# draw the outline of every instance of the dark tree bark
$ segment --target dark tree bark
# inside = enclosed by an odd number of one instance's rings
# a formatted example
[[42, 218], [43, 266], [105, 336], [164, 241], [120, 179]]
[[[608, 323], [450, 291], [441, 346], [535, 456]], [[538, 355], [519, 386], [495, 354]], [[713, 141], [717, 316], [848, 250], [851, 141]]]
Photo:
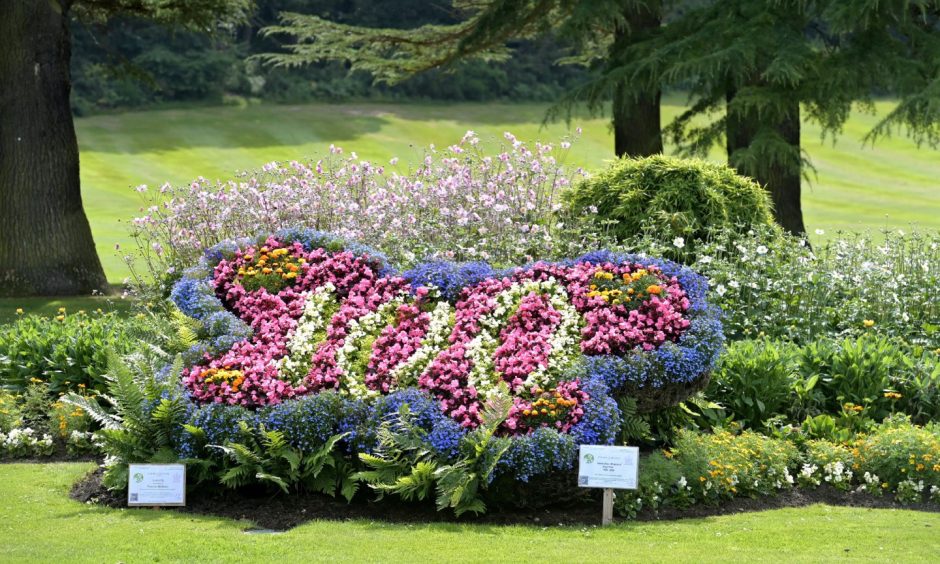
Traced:
[[0, 5], [0, 121], [0, 296], [49, 295], [75, 295], [107, 290], [107, 284], [82, 204], [79, 180], [79, 154], [69, 102], [70, 88], [70, 37], [68, 29], [68, 2], [64, 0], [1, 0]]
[[796, 235], [806, 234], [801, 205], [801, 185], [802, 177], [799, 165], [793, 167], [777, 161], [770, 162], [765, 157], [757, 170], [751, 170], [744, 166], [734, 158], [735, 151], [750, 147], [761, 126], [770, 127], [781, 136], [784, 141], [799, 151], [800, 147], [800, 114], [799, 101], [794, 97], [784, 117], [775, 123], [769, 123], [766, 116], [757, 116], [754, 112], [744, 115], [731, 109], [730, 103], [736, 93], [730, 89], [726, 96], [729, 103], [726, 127], [726, 146], [729, 163], [740, 173], [751, 177], [764, 186], [771, 196], [774, 208], [773, 212], [776, 222], [789, 232]]
[[[662, 153], [663, 149], [660, 108], [661, 91], [645, 92], [639, 96], [634, 96], [626, 92], [626, 85], [620, 85], [615, 89], [612, 109], [616, 156], [642, 157]], [[650, 2], [639, 10], [627, 10], [624, 15], [627, 24], [626, 28], [616, 30], [614, 43], [610, 49], [614, 58], [638, 38], [659, 28], [661, 21], [661, 10], [659, 2]]]

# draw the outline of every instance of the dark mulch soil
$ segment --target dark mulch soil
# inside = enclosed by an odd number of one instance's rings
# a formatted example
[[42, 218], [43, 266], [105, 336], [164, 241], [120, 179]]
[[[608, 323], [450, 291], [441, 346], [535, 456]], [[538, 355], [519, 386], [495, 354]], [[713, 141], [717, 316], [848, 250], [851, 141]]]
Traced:
[[[593, 499], [561, 506], [536, 509], [506, 509], [489, 512], [479, 517], [467, 516], [457, 520], [450, 511], [437, 512], [432, 504], [404, 503], [393, 497], [377, 502], [372, 501], [369, 495], [358, 495], [352, 503], [318, 494], [276, 495], [227, 491], [208, 494], [189, 494], [186, 507], [166, 509], [195, 514], [217, 516], [250, 521], [262, 529], [285, 530], [312, 520], [343, 520], [360, 519], [398, 523], [466, 522], [503, 525], [514, 524], [545, 526], [599, 525], [601, 510], [599, 494]], [[877, 497], [866, 494], [848, 493], [825, 486], [814, 490], [792, 490], [776, 496], [757, 499], [741, 498], [716, 506], [696, 506], [686, 509], [642, 510], [635, 520], [644, 521], [669, 520], [705, 517], [792, 507], [801, 507], [817, 503], [868, 508], [910, 509], [940, 513], [940, 504], [900, 504], [890, 495]], [[74, 485], [70, 495], [74, 500], [126, 508], [126, 497], [115, 494], [102, 487], [100, 469], [91, 473]]]

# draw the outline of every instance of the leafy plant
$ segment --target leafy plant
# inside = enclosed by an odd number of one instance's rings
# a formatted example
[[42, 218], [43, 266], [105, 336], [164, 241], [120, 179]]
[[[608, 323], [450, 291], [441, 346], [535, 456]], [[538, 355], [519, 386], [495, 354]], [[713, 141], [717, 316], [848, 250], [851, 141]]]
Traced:
[[[322, 445], [310, 452], [304, 452], [289, 445], [282, 432], [263, 428], [253, 429], [244, 421], [239, 421], [239, 430], [244, 442], [230, 442], [225, 445], [208, 445], [222, 451], [234, 465], [225, 469], [218, 478], [225, 487], [238, 488], [256, 482], [275, 486], [285, 493], [289, 493], [293, 489], [302, 489], [333, 495], [338, 491], [349, 501], [355, 495], [358, 485], [349, 467], [334, 450], [337, 444], [349, 434], [340, 434], [332, 436]], [[198, 428], [187, 425], [185, 429], [198, 438], [205, 434]]]
[[762, 339], [735, 342], [730, 344], [720, 359], [718, 368], [711, 381], [707, 393], [708, 397], [722, 405], [732, 418], [748, 428], [760, 429], [764, 421], [778, 414], [786, 413], [788, 406], [792, 404], [792, 385], [796, 377], [797, 368], [796, 361], [798, 348], [791, 344]]
[[58, 316], [52, 318], [35, 315], [29, 315], [19, 318], [12, 323], [0, 326], [0, 385], [16, 391], [24, 391], [30, 383], [40, 381], [48, 383], [48, 392], [53, 396], [83, 387], [87, 390], [103, 390], [108, 386], [103, 376], [108, 367], [108, 351], [113, 351], [120, 355], [131, 353], [139, 343], [138, 337], [148, 323], [147, 316], [124, 318], [114, 313], [66, 313], [63, 308]]
[[[108, 352], [108, 372], [102, 376], [107, 384], [107, 393], [92, 397], [71, 393], [63, 396], [61, 401], [81, 409], [97, 422], [102, 428], [98, 433], [105, 453], [111, 460], [105, 471], [104, 484], [113, 489], [126, 489], [128, 463], [173, 462], [179, 459], [173, 448], [174, 438], [179, 431], [184, 420], [186, 409], [182, 396], [175, 387], [160, 382], [156, 377], [157, 368], [153, 365], [166, 361], [164, 357], [152, 358], [140, 353], [124, 357]], [[182, 371], [182, 360], [177, 356], [171, 370], [172, 374]]]
[[565, 197], [569, 210], [576, 212], [596, 208], [598, 221], [611, 220], [613, 236], [620, 240], [632, 239], [645, 231], [654, 232], [659, 239], [672, 241], [674, 237], [683, 237], [691, 247], [697, 240], [704, 240], [711, 229], [722, 228], [743, 232], [754, 226], [772, 227], [771, 206], [767, 192], [753, 181], [736, 173], [729, 167], [708, 162], [659, 155], [640, 159], [622, 158], [615, 161], [606, 169], [577, 184]]
[[463, 438], [457, 460], [450, 462], [434, 452], [426, 440], [426, 431], [413, 424], [408, 406], [404, 403], [396, 415], [383, 423], [378, 432], [379, 447], [376, 454], [360, 453], [360, 460], [371, 469], [359, 472], [358, 477], [378, 493], [380, 499], [387, 494], [399, 495], [403, 500], [423, 500], [429, 497], [433, 488], [437, 510], [452, 509], [458, 517], [467, 512], [481, 514], [487, 510], [482, 494], [488, 485], [499, 461], [511, 444], [508, 438], [495, 436], [496, 431], [507, 417], [512, 404], [507, 394], [500, 394], [488, 402], [482, 415], [482, 424]]

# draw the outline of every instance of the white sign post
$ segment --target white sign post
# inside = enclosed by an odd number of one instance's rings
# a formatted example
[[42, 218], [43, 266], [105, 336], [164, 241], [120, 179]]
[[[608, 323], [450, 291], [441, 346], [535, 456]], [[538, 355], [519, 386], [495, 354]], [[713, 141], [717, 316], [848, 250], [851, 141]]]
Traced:
[[128, 507], [148, 506], [154, 507], [165, 506], [185, 506], [186, 473], [184, 464], [129, 464], [128, 493]]
[[579, 454], [578, 483], [579, 487], [587, 487], [604, 488], [603, 504], [602, 525], [611, 524], [613, 512], [613, 489], [637, 489], [638, 483], [639, 447], [623, 447], [596, 445], [581, 445]]

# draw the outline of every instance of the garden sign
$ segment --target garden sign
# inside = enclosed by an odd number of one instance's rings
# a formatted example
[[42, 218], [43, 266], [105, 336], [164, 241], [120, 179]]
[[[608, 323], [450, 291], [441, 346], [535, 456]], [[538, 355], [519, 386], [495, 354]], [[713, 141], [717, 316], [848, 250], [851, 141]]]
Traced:
[[160, 506], [185, 506], [186, 474], [184, 464], [130, 464], [128, 480], [128, 507], [147, 506], [151, 507]]
[[604, 489], [602, 524], [607, 525], [612, 521], [613, 505], [613, 489], [636, 489], [638, 481], [638, 471], [639, 451], [638, 447], [624, 447], [597, 445], [581, 445], [579, 454], [578, 483], [579, 487], [600, 487]]

